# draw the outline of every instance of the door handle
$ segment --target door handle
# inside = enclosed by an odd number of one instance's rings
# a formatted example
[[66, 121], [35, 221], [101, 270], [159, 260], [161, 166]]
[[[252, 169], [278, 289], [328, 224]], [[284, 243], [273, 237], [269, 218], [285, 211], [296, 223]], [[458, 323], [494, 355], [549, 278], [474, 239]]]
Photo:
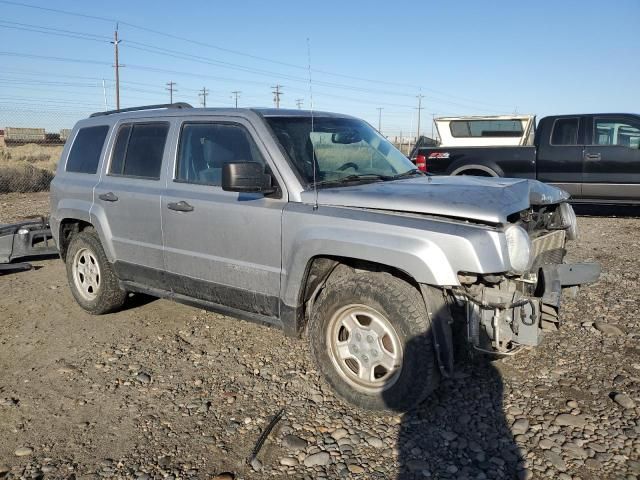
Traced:
[[118, 199], [118, 198], [113, 192], [109, 192], [107, 193], [101, 194], [97, 197], [100, 199], [104, 201], [112, 202], [116, 202]]
[[598, 153], [593, 154], [587, 153], [583, 156], [588, 160], [601, 160], [601, 155], [602, 154]]
[[190, 212], [194, 210], [194, 207], [185, 201], [180, 201], [178, 202], [172, 202], [167, 205], [168, 209], [181, 212]]

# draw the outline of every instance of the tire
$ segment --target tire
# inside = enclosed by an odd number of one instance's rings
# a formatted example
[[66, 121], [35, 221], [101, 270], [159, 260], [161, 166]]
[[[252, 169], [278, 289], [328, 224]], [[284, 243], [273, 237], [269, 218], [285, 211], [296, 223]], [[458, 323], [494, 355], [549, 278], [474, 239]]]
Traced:
[[[421, 294], [414, 286], [386, 272], [365, 272], [357, 273], [351, 269], [339, 267], [329, 279], [316, 300], [310, 321], [309, 332], [311, 350], [319, 369], [338, 395], [354, 405], [370, 410], [387, 410], [405, 412], [418, 404], [437, 387], [440, 378], [430, 329], [431, 321]], [[391, 356], [399, 367], [395, 370], [386, 368], [382, 363], [389, 365]]]
[[69, 285], [74, 298], [81, 307], [88, 312], [97, 315], [111, 312], [122, 307], [127, 297], [127, 292], [119, 287], [118, 280], [105, 254], [98, 236], [94, 228], [90, 227], [73, 235], [69, 245], [66, 257], [66, 268]]

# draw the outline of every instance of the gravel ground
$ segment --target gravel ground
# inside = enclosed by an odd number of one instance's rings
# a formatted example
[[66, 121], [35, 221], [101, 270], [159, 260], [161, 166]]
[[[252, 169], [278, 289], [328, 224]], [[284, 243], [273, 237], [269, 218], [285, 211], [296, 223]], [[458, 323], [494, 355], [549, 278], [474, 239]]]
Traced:
[[[129, 309], [99, 318], [88, 315], [76, 305], [67, 287], [64, 266], [59, 260], [36, 261], [34, 271], [0, 276], [0, 372], [0, 478], [218, 478], [255, 479], [278, 478], [482, 479], [543, 478], [566, 479], [636, 479], [640, 474], [640, 321], [637, 312], [640, 308], [640, 219], [580, 216], [581, 238], [570, 250], [569, 258], [602, 262], [602, 279], [565, 302], [563, 329], [539, 347], [506, 360], [461, 364], [455, 378], [442, 381], [441, 388], [410, 415], [378, 415], [357, 410], [336, 398], [315, 370], [304, 340], [289, 339], [275, 330], [165, 301], [141, 297], [132, 298]], [[264, 427], [281, 408], [286, 410], [252, 466], [245, 462]], [[29, 204], [26, 213], [38, 209]], [[11, 211], [22, 216], [19, 206]]]
[[49, 210], [49, 192], [38, 192], [36, 193], [20, 193], [0, 194], [0, 224], [16, 222], [29, 217], [48, 214]]

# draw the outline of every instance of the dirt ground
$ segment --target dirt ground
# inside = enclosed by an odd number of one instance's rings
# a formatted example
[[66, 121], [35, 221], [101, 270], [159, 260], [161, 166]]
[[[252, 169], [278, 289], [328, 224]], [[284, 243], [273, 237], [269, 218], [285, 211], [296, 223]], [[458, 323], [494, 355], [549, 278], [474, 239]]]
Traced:
[[[137, 297], [121, 312], [96, 318], [78, 308], [67, 286], [64, 264], [58, 259], [35, 261], [32, 271], [0, 276], [0, 478], [211, 478], [225, 471], [234, 475], [220, 478], [483, 478], [636, 479], [640, 473], [640, 316], [640, 219], [637, 211], [600, 211], [578, 218], [582, 237], [568, 252], [571, 260], [602, 262], [603, 274], [598, 284], [582, 289], [575, 299], [567, 299], [563, 329], [538, 348], [504, 361], [461, 365], [456, 377], [443, 381], [440, 389], [413, 414], [376, 416], [356, 409], [336, 398], [318, 374], [308, 354], [305, 339], [290, 339], [275, 330], [163, 300]], [[46, 194], [0, 196], [0, 220], [46, 212]], [[252, 467], [245, 462], [265, 425], [282, 407], [286, 411]]]

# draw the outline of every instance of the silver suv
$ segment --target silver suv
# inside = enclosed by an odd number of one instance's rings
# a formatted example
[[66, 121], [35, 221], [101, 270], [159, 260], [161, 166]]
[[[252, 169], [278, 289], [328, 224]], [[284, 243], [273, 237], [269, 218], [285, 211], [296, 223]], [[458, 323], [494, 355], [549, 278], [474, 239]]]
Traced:
[[416, 170], [411, 162], [367, 123], [349, 116], [296, 110], [194, 109], [184, 103], [99, 113], [77, 123], [66, 145], [51, 190], [51, 227], [67, 269], [70, 288], [81, 308], [98, 315], [122, 308], [130, 291], [168, 298], [281, 328], [288, 334], [307, 337], [321, 373], [342, 397], [364, 408], [405, 411], [419, 402], [438, 385], [439, 378], [453, 374], [454, 344], [467, 345], [471, 350], [503, 355], [540, 343], [543, 333], [559, 326], [560, 290], [598, 279], [599, 266], [590, 264], [563, 265], [566, 241], [576, 238], [576, 219], [565, 192], [532, 180], [465, 177], [433, 177]]

